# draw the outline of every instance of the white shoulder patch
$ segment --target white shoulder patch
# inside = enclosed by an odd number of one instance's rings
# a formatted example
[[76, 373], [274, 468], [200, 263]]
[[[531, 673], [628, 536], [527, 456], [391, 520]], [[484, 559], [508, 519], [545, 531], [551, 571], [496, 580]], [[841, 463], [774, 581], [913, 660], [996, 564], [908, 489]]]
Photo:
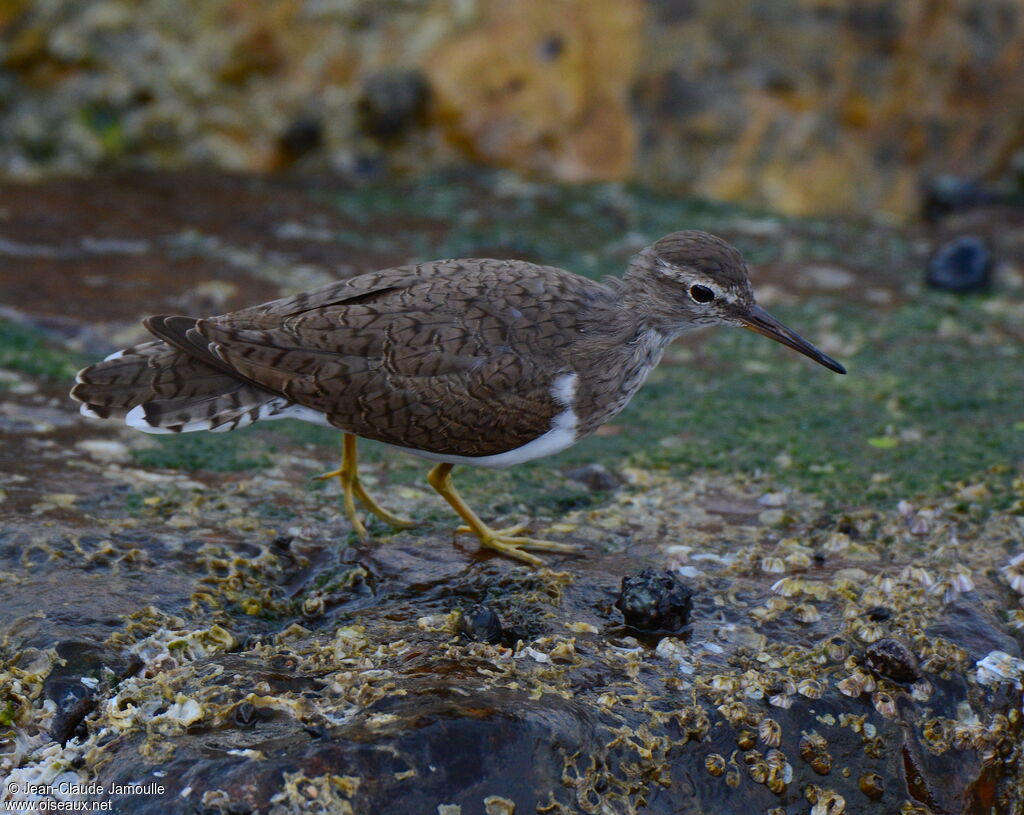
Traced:
[[573, 407], [578, 380], [578, 375], [573, 372], [560, 375], [554, 381], [551, 390], [551, 394], [557, 403], [564, 407], [569, 408]]

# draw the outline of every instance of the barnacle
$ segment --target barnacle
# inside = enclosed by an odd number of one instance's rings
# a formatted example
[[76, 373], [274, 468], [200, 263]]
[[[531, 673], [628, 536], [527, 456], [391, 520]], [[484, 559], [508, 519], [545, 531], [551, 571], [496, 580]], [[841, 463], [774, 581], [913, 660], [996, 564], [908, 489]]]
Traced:
[[891, 719], [895, 717], [897, 711], [895, 701], [889, 692], [879, 691], [872, 694], [872, 702], [877, 712], [886, 719]]
[[818, 775], [827, 775], [832, 769], [832, 760], [828, 750], [828, 744], [825, 738], [814, 731], [802, 734], [799, 746], [799, 752], [803, 760], [808, 763]]
[[805, 798], [813, 805], [809, 815], [843, 815], [846, 810], [846, 803], [844, 798], [833, 790], [823, 789], [814, 785], [809, 785], [805, 791]]
[[705, 767], [708, 773], [715, 777], [720, 776], [725, 772], [726, 766], [726, 761], [724, 757], [717, 753], [711, 753], [706, 756], [705, 761]]
[[830, 660], [834, 662], [842, 662], [851, 654], [851, 646], [847, 640], [837, 635], [829, 638], [826, 644], [826, 652]]
[[777, 721], [769, 718], [765, 718], [758, 724], [758, 737], [761, 742], [770, 747], [774, 747], [779, 745], [781, 740], [781, 727]]
[[760, 570], [764, 573], [783, 573], [787, 570], [783, 559], [777, 556], [768, 556], [761, 559]]
[[774, 583], [770, 589], [783, 597], [792, 597], [797, 596], [803, 592], [808, 581], [802, 578], [789, 576], [782, 578]]
[[1005, 565], [1000, 570], [1007, 582], [1013, 590], [1024, 595], [1024, 552], [1016, 555]]
[[808, 603], [798, 605], [794, 611], [794, 615], [799, 622], [804, 623], [811, 623], [816, 622], [821, 619], [821, 615], [817, 607]]
[[859, 781], [859, 787], [862, 793], [868, 798], [873, 801], [879, 801], [883, 796], [884, 792], [883, 779], [879, 774], [872, 772], [861, 774]]
[[801, 695], [809, 699], [820, 699], [824, 694], [824, 687], [820, 681], [808, 678], [800, 681], [797, 686], [797, 692]]

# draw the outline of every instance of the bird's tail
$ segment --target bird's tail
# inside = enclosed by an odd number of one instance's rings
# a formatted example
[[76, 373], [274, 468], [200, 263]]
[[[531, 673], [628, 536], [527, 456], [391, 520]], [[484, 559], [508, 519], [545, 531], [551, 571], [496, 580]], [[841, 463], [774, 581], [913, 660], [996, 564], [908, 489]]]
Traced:
[[225, 431], [245, 426], [263, 418], [279, 418], [295, 406], [285, 397], [262, 389], [186, 353], [161, 340], [154, 340], [124, 349], [79, 372], [70, 396], [83, 404], [80, 409], [84, 415], [100, 418], [121, 418], [130, 426], [149, 433], [174, 433], [201, 430]]

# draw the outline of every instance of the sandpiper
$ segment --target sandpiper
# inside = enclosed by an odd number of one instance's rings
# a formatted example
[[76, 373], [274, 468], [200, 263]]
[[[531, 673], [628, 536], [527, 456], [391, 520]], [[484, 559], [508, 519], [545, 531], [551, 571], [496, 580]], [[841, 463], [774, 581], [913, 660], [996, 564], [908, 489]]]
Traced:
[[463, 501], [450, 479], [454, 464], [501, 468], [560, 452], [593, 432], [625, 407], [674, 338], [697, 326], [723, 324], [743, 326], [782, 343], [840, 374], [846, 369], [757, 306], [741, 254], [724, 240], [700, 231], [682, 231], [665, 236], [633, 257], [624, 276], [596, 282], [558, 268], [511, 260], [459, 259], [408, 265], [360, 275], [303, 293], [215, 317], [153, 316], [143, 322], [157, 339], [127, 348], [80, 372], [71, 394], [86, 416], [119, 419], [146, 433], [234, 430], [260, 420], [294, 418], [336, 428], [344, 432], [342, 466], [322, 477], [339, 477], [347, 516], [360, 537], [367, 536], [355, 502], [393, 526], [411, 525], [380, 506], [359, 482], [356, 437], [364, 437], [437, 462], [426, 479], [464, 521], [483, 546], [534, 565], [543, 562], [531, 551], [570, 552], [573, 545], [519, 536], [524, 526], [493, 530]]

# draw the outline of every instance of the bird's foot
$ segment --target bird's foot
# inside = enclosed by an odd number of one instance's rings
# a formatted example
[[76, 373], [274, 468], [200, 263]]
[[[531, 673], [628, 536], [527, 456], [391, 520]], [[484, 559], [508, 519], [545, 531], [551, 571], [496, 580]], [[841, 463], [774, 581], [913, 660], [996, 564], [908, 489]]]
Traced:
[[476, 535], [483, 547], [494, 549], [502, 554], [534, 566], [543, 566], [543, 560], [526, 550], [534, 550], [567, 553], [574, 553], [579, 550], [574, 545], [530, 538], [516, 535], [527, 525], [521, 524], [502, 530], [495, 530], [486, 525], [463, 500], [452, 483], [451, 474], [452, 463], [442, 463], [435, 466], [428, 475], [428, 482], [449, 504], [465, 522], [464, 526], [458, 527], [457, 532], [471, 532]]
[[415, 522], [398, 516], [383, 508], [366, 490], [359, 479], [357, 471], [344, 465], [337, 470], [316, 476], [313, 480], [327, 480], [338, 477], [342, 490], [346, 515], [359, 538], [365, 541], [369, 537], [366, 528], [355, 509], [355, 500], [359, 501], [365, 509], [393, 527], [400, 528], [411, 528], [416, 526]]
[[529, 550], [564, 553], [578, 553], [578, 547], [572, 544], [544, 540], [518, 536], [515, 534], [525, 529], [526, 524], [518, 524], [512, 527], [501, 530], [494, 530], [484, 525], [479, 529], [463, 526], [458, 527], [457, 532], [473, 532], [479, 540], [482, 547], [489, 548], [533, 566], [543, 566], [545, 561], [533, 554]]
[[[498, 530], [490, 530], [488, 527], [488, 531], [497, 536], [506, 537], [516, 535], [528, 527], [527, 523], [520, 523], [513, 526]], [[472, 533], [476, 534], [476, 530], [467, 525], [461, 525], [456, 528], [456, 534]]]
[[318, 481], [326, 481], [335, 478], [344, 479], [344, 473], [340, 468], [333, 471], [323, 473], [311, 477], [311, 480]]

